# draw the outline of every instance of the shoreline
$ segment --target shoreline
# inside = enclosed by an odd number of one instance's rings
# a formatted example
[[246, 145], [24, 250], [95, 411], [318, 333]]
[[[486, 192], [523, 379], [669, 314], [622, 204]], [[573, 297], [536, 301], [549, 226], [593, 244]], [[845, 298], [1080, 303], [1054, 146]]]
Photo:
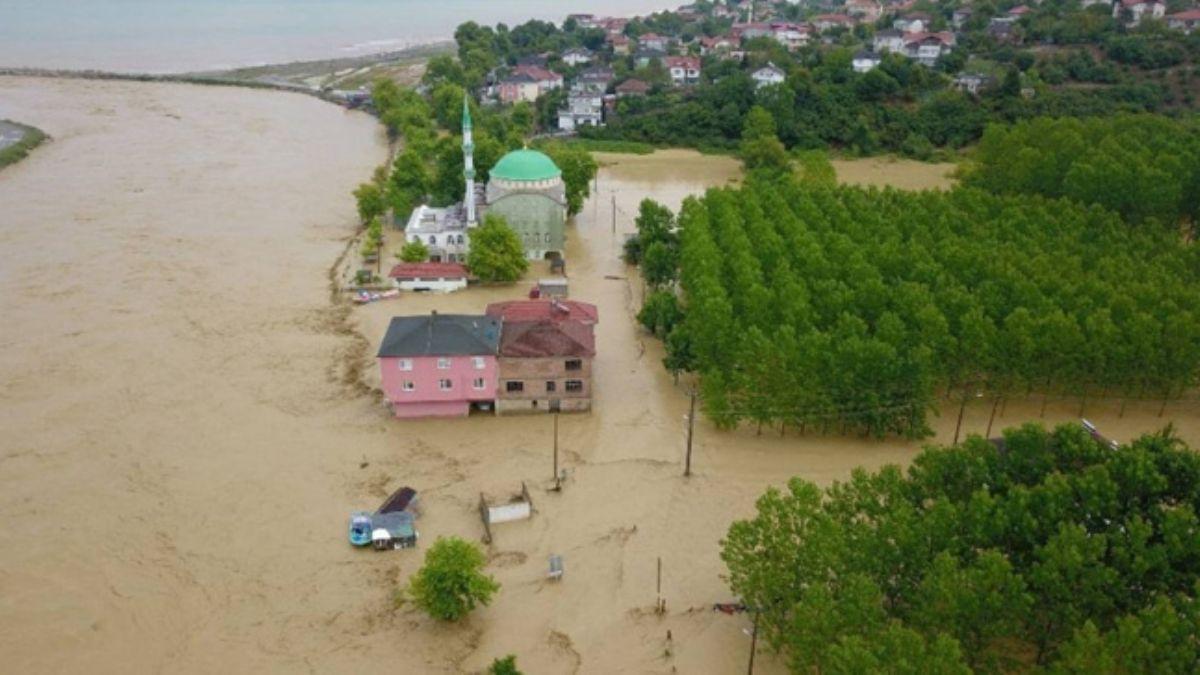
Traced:
[[207, 86], [227, 86], [307, 94], [328, 102], [344, 106], [344, 101], [331, 93], [332, 87], [307, 84], [300, 78], [334, 77], [347, 70], [361, 71], [390, 66], [408, 67], [421, 66], [430, 58], [451, 49], [453, 41], [440, 41], [378, 54], [340, 58], [279, 63], [222, 70], [169, 73], [126, 72], [86, 69], [65, 69], [30, 67], [0, 67], [0, 77], [22, 77], [189, 84]]
[[[0, 119], [0, 170], [17, 163], [24, 159], [34, 150], [45, 142], [51, 140], [51, 137], [39, 128], [12, 120]], [[13, 142], [5, 143], [9, 132], [22, 132]]]

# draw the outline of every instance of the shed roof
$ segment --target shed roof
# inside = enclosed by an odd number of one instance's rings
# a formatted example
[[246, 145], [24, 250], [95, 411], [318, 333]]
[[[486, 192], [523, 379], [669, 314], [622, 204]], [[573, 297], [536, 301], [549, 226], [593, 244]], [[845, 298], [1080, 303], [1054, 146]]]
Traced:
[[436, 278], [449, 279], [463, 279], [468, 277], [467, 270], [464, 265], [456, 263], [436, 262], [423, 262], [421, 263], [403, 263], [395, 265], [389, 274], [390, 278], [413, 279], [432, 279]]
[[436, 356], [471, 355], [495, 355], [499, 344], [501, 323], [498, 318], [480, 315], [448, 315], [435, 313], [427, 315], [393, 317], [378, 352], [377, 357]]

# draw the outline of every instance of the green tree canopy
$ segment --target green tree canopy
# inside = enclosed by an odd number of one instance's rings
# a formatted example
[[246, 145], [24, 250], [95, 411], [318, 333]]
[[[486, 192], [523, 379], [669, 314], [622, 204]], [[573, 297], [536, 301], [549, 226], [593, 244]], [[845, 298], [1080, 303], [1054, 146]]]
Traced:
[[470, 232], [470, 247], [467, 258], [467, 264], [473, 274], [481, 280], [487, 282], [512, 282], [518, 280], [528, 268], [523, 246], [518, 236], [507, 224], [504, 218], [496, 214], [487, 214], [480, 226]]
[[406, 243], [402, 248], [399, 254], [399, 259], [404, 262], [411, 263], [423, 262], [429, 259], [429, 248], [418, 239]]
[[409, 590], [415, 604], [437, 619], [445, 621], [457, 621], [465, 616], [478, 605], [488, 605], [492, 597], [501, 586], [481, 571], [487, 562], [477, 545], [455, 537], [438, 539], [426, 552], [424, 565], [411, 577]]

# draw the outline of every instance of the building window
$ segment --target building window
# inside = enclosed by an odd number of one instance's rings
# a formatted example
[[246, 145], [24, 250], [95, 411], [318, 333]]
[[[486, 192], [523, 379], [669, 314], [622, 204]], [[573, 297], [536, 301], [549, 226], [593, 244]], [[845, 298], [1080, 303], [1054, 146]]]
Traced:
[[476, 390], [481, 390], [485, 389], [485, 382], [484, 378], [475, 378], [473, 382], [473, 388]]
[[545, 234], [545, 242], [547, 243], [551, 243], [551, 235], [552, 234], [549, 233]]
[[465, 243], [464, 237], [465, 236], [461, 234], [457, 236], [457, 243], [461, 245]]
[[451, 358], [439, 358], [437, 364], [437, 368], [443, 370], [449, 369], [451, 366]]
[[546, 381], [546, 393], [552, 393], [556, 391], [556, 381]]
[[398, 359], [398, 369], [401, 371], [413, 371], [413, 363], [411, 359]]
[[408, 380], [403, 381], [403, 391], [410, 392], [415, 391], [415, 382]]
[[583, 392], [583, 382], [578, 380], [567, 380], [566, 383], [566, 392]]
[[523, 381], [508, 381], [506, 384], [506, 391], [510, 393], [516, 393], [523, 392]]
[[436, 237], [432, 235], [431, 234], [428, 238], [428, 244], [432, 246], [437, 244], [436, 243]]
[[582, 361], [579, 359], [570, 359], [565, 362], [565, 369], [568, 371], [578, 371], [582, 369]]
[[452, 389], [452, 381], [449, 379], [439, 379], [439, 389], [443, 391], [448, 391]]
[[485, 361], [484, 357], [473, 357], [473, 365], [476, 370], [483, 370], [485, 367]]

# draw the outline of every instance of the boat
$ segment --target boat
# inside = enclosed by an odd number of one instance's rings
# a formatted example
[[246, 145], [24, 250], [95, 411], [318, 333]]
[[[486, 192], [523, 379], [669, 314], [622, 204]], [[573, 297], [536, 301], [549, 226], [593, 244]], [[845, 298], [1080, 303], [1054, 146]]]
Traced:
[[384, 292], [378, 292], [358, 291], [353, 298], [354, 302], [358, 304], [367, 304], [381, 300], [399, 297], [400, 291], [396, 289], [392, 289]]
[[349, 532], [349, 539], [351, 544], [355, 546], [365, 546], [371, 543], [373, 530], [372, 515], [364, 511], [360, 511], [352, 514], [350, 519]]

